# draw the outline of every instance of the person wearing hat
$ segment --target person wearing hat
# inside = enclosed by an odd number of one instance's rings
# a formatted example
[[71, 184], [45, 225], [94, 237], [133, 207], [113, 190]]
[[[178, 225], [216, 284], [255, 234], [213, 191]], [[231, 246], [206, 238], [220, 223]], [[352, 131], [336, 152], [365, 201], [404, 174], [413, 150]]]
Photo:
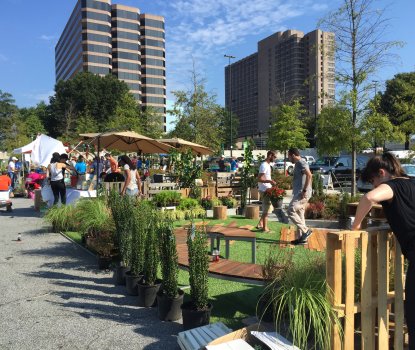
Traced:
[[62, 204], [65, 205], [66, 203], [66, 187], [64, 181], [64, 174], [67, 168], [73, 170], [75, 169], [69, 164], [67, 162], [69, 158], [67, 154], [65, 153], [59, 155], [59, 153], [55, 152], [52, 157], [51, 162], [48, 167], [48, 175], [50, 179], [50, 183], [51, 187], [54, 197], [54, 205], [58, 204], [60, 198]]
[[15, 164], [18, 159], [17, 158], [13, 156], [14, 157], [10, 157], [7, 170], [8, 176], [10, 177], [11, 183], [10, 189], [13, 191], [15, 185], [16, 175], [16, 168]]

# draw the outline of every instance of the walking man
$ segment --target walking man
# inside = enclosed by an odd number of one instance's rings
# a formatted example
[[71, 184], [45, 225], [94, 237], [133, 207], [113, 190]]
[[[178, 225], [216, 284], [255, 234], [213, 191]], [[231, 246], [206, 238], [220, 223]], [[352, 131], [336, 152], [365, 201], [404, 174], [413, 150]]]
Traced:
[[307, 243], [308, 237], [311, 237], [312, 231], [306, 226], [305, 219], [305, 209], [312, 192], [312, 175], [307, 162], [301, 158], [299, 150], [296, 148], [291, 148], [288, 152], [288, 157], [291, 162], [295, 164], [293, 175], [293, 197], [288, 208], [288, 215], [291, 220], [297, 227], [298, 238], [292, 241], [291, 244], [296, 245], [303, 245]]
[[267, 156], [265, 160], [261, 165], [259, 169], [258, 180], [258, 188], [260, 195], [260, 199], [262, 203], [262, 214], [259, 222], [257, 228], [265, 232], [270, 232], [268, 225], [268, 215], [270, 211], [271, 213], [273, 208], [269, 197], [265, 195], [265, 191], [275, 185], [275, 181], [271, 177], [271, 167], [270, 163], [274, 162], [276, 158], [276, 155], [274, 151], [268, 151]]

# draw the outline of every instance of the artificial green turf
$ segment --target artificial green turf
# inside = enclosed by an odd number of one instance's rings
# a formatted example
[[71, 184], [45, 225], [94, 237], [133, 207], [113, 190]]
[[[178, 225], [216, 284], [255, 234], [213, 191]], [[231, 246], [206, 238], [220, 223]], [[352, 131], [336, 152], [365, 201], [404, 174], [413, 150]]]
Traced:
[[82, 234], [78, 232], [72, 231], [68, 231], [63, 233], [77, 243], [81, 245], [82, 245]]

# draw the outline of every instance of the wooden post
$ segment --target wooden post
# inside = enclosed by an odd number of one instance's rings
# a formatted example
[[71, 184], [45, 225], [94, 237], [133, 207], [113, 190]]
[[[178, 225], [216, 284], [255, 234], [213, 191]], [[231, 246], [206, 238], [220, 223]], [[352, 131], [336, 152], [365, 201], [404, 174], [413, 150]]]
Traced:
[[346, 269], [345, 273], [346, 277], [345, 296], [345, 311], [344, 334], [344, 349], [350, 350], [354, 350], [354, 308], [355, 278], [355, 235], [351, 232], [345, 235], [345, 249]]
[[259, 206], [255, 205], [247, 205], [245, 208], [245, 218], [250, 219], [259, 219]]
[[[342, 282], [342, 267], [341, 242], [337, 233], [328, 233], [327, 236], [326, 268], [326, 273], [328, 286], [330, 287], [332, 292], [331, 299], [332, 305], [335, 307], [341, 304]], [[331, 344], [330, 350], [341, 350], [342, 346], [339, 332], [338, 328], [335, 324], [330, 332]]]
[[227, 207], [225, 206], [214, 206], [213, 209], [213, 218], [216, 219], [223, 220], [227, 219]]
[[373, 236], [369, 236], [369, 234], [365, 232], [361, 233], [361, 327], [362, 331], [361, 344], [361, 348], [370, 350], [374, 348], [374, 323], [372, 317], [372, 273], [373, 273], [371, 264], [373, 251], [371, 243], [368, 238], [373, 239]]
[[387, 273], [388, 265], [388, 234], [381, 234], [377, 233], [378, 243], [378, 350], [389, 350], [388, 315], [387, 295], [388, 289], [388, 271]]
[[395, 306], [394, 310], [395, 318], [394, 346], [394, 349], [403, 349], [403, 333], [404, 313], [403, 290], [403, 258], [400, 245], [396, 240], [396, 237], [394, 237], [395, 243], [395, 265], [394, 274], [395, 296]]

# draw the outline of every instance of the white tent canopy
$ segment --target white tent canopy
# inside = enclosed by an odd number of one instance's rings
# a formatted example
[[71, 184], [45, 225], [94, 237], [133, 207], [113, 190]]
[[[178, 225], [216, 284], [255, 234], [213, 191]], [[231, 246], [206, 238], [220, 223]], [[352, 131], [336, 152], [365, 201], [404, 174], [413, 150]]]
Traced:
[[31, 154], [31, 162], [37, 165], [45, 166], [49, 165], [51, 159], [54, 152], [58, 152], [59, 154], [66, 153], [66, 150], [62, 142], [48, 136], [41, 134], [43, 135], [39, 135], [33, 143]]
[[24, 154], [31, 153], [35, 143], [35, 141], [32, 141], [32, 142], [26, 145], [19, 148], [14, 149], [12, 153], [17, 154]]

